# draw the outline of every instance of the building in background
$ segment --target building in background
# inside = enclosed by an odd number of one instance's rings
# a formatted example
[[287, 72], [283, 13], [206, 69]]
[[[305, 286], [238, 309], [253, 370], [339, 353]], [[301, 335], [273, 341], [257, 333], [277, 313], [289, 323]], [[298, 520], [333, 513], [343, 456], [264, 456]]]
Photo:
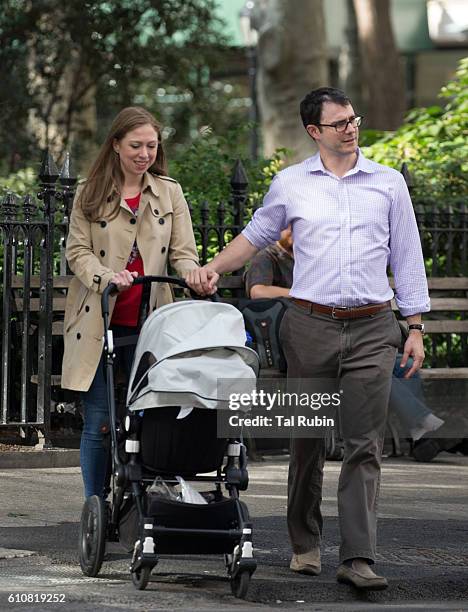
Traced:
[[[437, 94], [440, 89], [454, 74], [459, 60], [468, 55], [468, 0], [391, 0], [391, 15], [394, 33], [405, 71], [407, 107], [428, 106], [437, 103]], [[330, 84], [340, 86], [340, 59], [347, 46], [348, 6], [347, 0], [323, 0], [329, 61]], [[229, 37], [234, 48], [238, 48], [239, 54], [234, 53], [232, 57], [233, 63], [216, 77], [244, 80], [244, 89], [247, 99], [249, 95], [247, 80], [248, 68], [247, 59], [241, 50], [243, 42], [239, 24], [239, 14], [245, 5], [245, 0], [217, 0], [219, 16], [226, 22], [225, 32]], [[248, 101], [239, 101], [239, 105], [249, 105]]]

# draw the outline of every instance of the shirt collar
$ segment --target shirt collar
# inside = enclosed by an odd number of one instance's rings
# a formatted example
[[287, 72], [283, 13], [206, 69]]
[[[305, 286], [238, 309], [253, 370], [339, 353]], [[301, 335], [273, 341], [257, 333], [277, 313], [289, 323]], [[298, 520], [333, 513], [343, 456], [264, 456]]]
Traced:
[[[360, 171], [368, 173], [374, 173], [375, 169], [370, 161], [371, 160], [366, 159], [358, 147], [357, 149], [357, 155], [358, 153], [357, 161], [354, 167], [346, 175], [354, 174]], [[316, 172], [318, 171], [327, 174], [331, 174], [324, 166], [319, 153], [317, 153], [312, 157], [305, 161], [307, 168], [309, 172]]]

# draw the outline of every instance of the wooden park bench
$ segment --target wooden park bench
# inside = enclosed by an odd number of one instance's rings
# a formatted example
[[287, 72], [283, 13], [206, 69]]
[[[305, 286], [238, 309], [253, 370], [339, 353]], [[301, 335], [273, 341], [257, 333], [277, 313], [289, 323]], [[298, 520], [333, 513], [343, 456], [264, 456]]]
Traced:
[[[468, 334], [468, 277], [440, 277], [427, 279], [431, 297], [431, 312], [424, 316], [424, 320], [426, 332], [430, 337], [435, 334]], [[72, 276], [54, 276], [53, 319], [52, 332], [54, 337], [60, 337], [63, 333], [63, 318], [65, 307], [66, 295]], [[245, 297], [243, 279], [242, 275], [222, 277], [218, 284], [221, 300], [237, 306], [240, 300]], [[426, 367], [419, 372], [424, 381], [468, 379], [468, 366], [460, 367]], [[23, 286], [23, 280], [21, 276], [15, 276], [12, 280], [12, 286], [15, 310], [22, 313], [23, 301], [18, 292]], [[393, 454], [397, 455], [401, 454], [398, 428], [390, 418], [388, 424], [393, 443]], [[263, 369], [260, 374], [262, 378], [273, 378], [284, 377], [284, 373], [271, 369]], [[39, 312], [39, 299], [33, 296], [30, 300], [30, 313]], [[59, 387], [61, 383], [61, 376], [54, 373], [51, 377], [51, 386]], [[31, 277], [31, 289], [39, 289], [39, 277]], [[32, 374], [31, 382], [37, 385], [38, 379], [37, 374]], [[398, 310], [393, 301], [393, 309]]]
[[[428, 335], [439, 334], [468, 334], [468, 277], [440, 277], [427, 279], [431, 296], [431, 312], [424, 316], [425, 329]], [[53, 305], [54, 319], [52, 332], [54, 336], [61, 336], [63, 332], [63, 318], [65, 307], [66, 295], [72, 276], [55, 276], [54, 281], [54, 292]], [[244, 290], [243, 277], [239, 276], [223, 276], [219, 282], [219, 288], [222, 300], [235, 305], [244, 297]], [[468, 379], [468, 366], [464, 367], [426, 367], [421, 370], [421, 375], [425, 380], [443, 379]], [[23, 286], [23, 280], [21, 276], [14, 276], [12, 280], [12, 288], [14, 296], [14, 307], [17, 312], [21, 312], [23, 308], [23, 301], [18, 292]], [[29, 310], [33, 313], [39, 311], [39, 298], [31, 297]], [[31, 289], [39, 289], [39, 277], [33, 276], [31, 280]], [[59, 377], [54, 376], [53, 385], [60, 385]], [[393, 302], [393, 309], [397, 310], [396, 306]], [[231, 295], [225, 296], [227, 290]], [[268, 374], [276, 375], [273, 371]]]

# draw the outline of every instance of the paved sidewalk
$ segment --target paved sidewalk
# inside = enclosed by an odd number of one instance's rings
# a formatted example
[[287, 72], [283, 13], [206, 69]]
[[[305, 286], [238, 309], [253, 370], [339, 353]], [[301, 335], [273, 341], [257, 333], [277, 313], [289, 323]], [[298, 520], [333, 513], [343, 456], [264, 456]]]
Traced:
[[[341, 463], [327, 462], [323, 506], [325, 516], [322, 575], [316, 578], [292, 574], [288, 568], [290, 552], [285, 521], [287, 458], [269, 458], [266, 462], [250, 464], [250, 489], [242, 497], [249, 507], [254, 523], [254, 542], [259, 566], [245, 602], [234, 599], [225, 576], [222, 559], [215, 557], [163, 557], [156, 569], [146, 591], [140, 593], [133, 588], [128, 571], [129, 559], [116, 545], [109, 546], [110, 560], [104, 564], [99, 578], [93, 579], [83, 577], [77, 564], [77, 534], [82, 501], [81, 479], [78, 468], [0, 470], [2, 497], [0, 504], [0, 610], [143, 610], [177, 609], [236, 610], [243, 609], [350, 610], [468, 610], [468, 457], [441, 454], [434, 463], [420, 464], [407, 458], [384, 460], [383, 483], [380, 501], [379, 556], [378, 570], [388, 576], [391, 585], [387, 591], [365, 596], [335, 582], [339, 540], [336, 501], [336, 486]], [[22, 605], [8, 602], [8, 594], [54, 593], [64, 594], [66, 603]]]

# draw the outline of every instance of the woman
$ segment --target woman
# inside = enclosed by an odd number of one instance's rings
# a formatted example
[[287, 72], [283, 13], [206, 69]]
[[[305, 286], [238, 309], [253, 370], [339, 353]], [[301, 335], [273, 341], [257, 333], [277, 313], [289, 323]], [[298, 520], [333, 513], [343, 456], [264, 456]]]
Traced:
[[[80, 456], [85, 496], [104, 495], [108, 453], [103, 445], [104, 435], [109, 429], [105, 379], [102, 365], [103, 335], [100, 301], [100, 295], [109, 283], [115, 283], [119, 290], [118, 297], [111, 300], [111, 326], [115, 337], [134, 333], [138, 325], [143, 285], [132, 286], [133, 279], [140, 275], [166, 275], [168, 262], [181, 277], [199, 264], [189, 210], [179, 184], [167, 176], [165, 157], [161, 139], [161, 128], [152, 115], [141, 107], [127, 107], [118, 114], [85, 182], [78, 187], [71, 216], [65, 256], [74, 275], [67, 296], [64, 326], [64, 355], [62, 369], [62, 387], [82, 392], [84, 411], [84, 425], [81, 441]], [[172, 301], [170, 286], [158, 284], [151, 287], [150, 310]], [[128, 373], [132, 354], [122, 356]]]

